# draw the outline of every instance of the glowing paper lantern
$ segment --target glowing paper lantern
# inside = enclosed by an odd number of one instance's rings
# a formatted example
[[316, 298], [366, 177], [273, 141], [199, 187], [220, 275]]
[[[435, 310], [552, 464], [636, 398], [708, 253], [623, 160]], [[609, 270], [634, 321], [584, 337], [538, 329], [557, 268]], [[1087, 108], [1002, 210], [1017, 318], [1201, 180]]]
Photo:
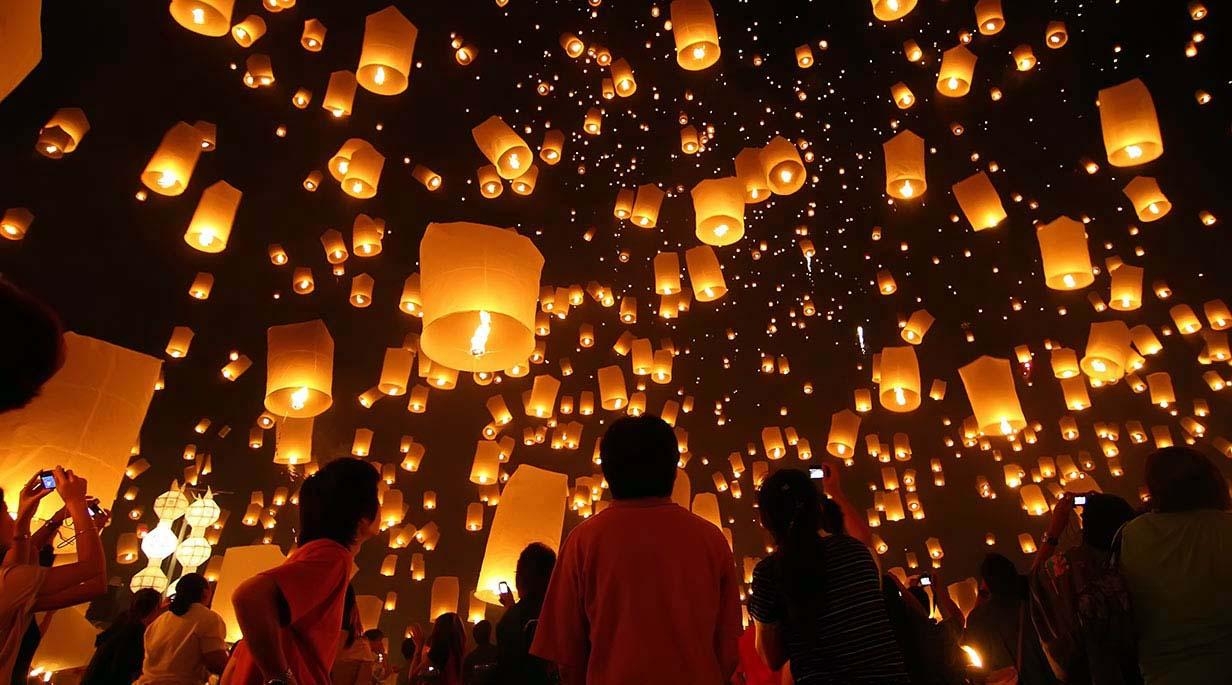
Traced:
[[265, 21], [258, 15], [249, 15], [249, 16], [231, 28], [231, 34], [236, 43], [244, 48], [250, 47], [260, 38], [266, 33], [267, 27]]
[[1040, 225], [1035, 232], [1040, 250], [1046, 286], [1055, 290], [1073, 290], [1088, 287], [1094, 280], [1085, 229], [1081, 223], [1062, 215], [1048, 224]]
[[655, 292], [664, 295], [669, 295], [680, 292], [681, 288], [680, 269], [680, 263], [678, 254], [674, 252], [665, 252], [656, 255], [653, 262], [655, 278]]
[[245, 62], [246, 71], [243, 77], [244, 84], [250, 88], [269, 87], [275, 82], [275, 78], [270, 57], [264, 54], [255, 53], [248, 56]]
[[921, 309], [912, 313], [909, 318], [900, 334], [901, 339], [911, 344], [916, 345], [921, 343], [923, 338], [936, 319], [926, 310]]
[[798, 68], [806, 69], [811, 68], [815, 61], [810, 45], [806, 43], [795, 48], [794, 52]]
[[304, 49], [311, 52], [319, 52], [323, 47], [326, 31], [326, 27], [318, 19], [309, 19], [304, 22], [304, 27], [301, 36], [301, 44]]
[[90, 126], [83, 110], [79, 108], [61, 108], [55, 112], [49, 121], [40, 129], [35, 148], [38, 153], [49, 158], [58, 159], [75, 151], [84, 136], [89, 130]]
[[30, 226], [34, 219], [34, 215], [27, 208], [17, 207], [6, 210], [0, 220], [0, 235], [9, 240], [17, 241], [23, 239], [28, 231]]
[[318, 319], [307, 322], [270, 327], [267, 332], [267, 380], [264, 407], [275, 415], [296, 418], [310, 418], [321, 414], [332, 405], [332, 385], [334, 342], [324, 323]]
[[718, 33], [712, 6], [708, 0], [673, 0], [670, 6], [670, 14], [677, 61], [682, 68], [689, 71], [698, 71], [706, 69], [716, 63], [721, 53]]
[[366, 17], [363, 44], [356, 74], [359, 84], [371, 92], [382, 95], [396, 95], [406, 90], [412, 66], [412, 58], [418, 30], [396, 7], [391, 6]]
[[637, 188], [636, 195], [632, 206], [630, 218], [633, 223], [643, 228], [652, 228], [656, 226], [662, 201], [666, 193], [653, 184], [645, 184]]
[[385, 157], [369, 144], [365, 143], [353, 152], [341, 183], [343, 191], [348, 195], [360, 199], [375, 197], [385, 161]]
[[921, 386], [918, 361], [913, 346], [883, 347], [880, 363], [881, 378], [879, 392], [880, 403], [888, 410], [899, 413], [913, 411], [921, 404], [920, 390]]
[[926, 189], [924, 151], [924, 140], [909, 130], [904, 130], [883, 144], [886, 179], [886, 193], [892, 197], [905, 200], [915, 199], [923, 194]]
[[998, 194], [986, 173], [979, 172], [951, 186], [952, 191], [960, 207], [975, 232], [993, 228], [1000, 224], [1007, 216]]
[[533, 156], [529, 147], [521, 137], [498, 116], [492, 116], [472, 129], [472, 136], [480, 150], [495, 167], [500, 177], [511, 180], [523, 175], [533, 162]]
[[184, 28], [198, 34], [213, 37], [225, 36], [230, 28], [234, 0], [171, 0], [169, 11], [173, 19]]
[[745, 203], [756, 203], [768, 199], [771, 195], [769, 184], [761, 158], [761, 151], [757, 148], [745, 148], [737, 154], [734, 161], [736, 176], [742, 185], [745, 196]]
[[1119, 85], [1099, 90], [1098, 99], [1102, 134], [1109, 164], [1119, 167], [1137, 166], [1154, 160], [1163, 154], [1164, 149], [1156, 112], [1150, 93], [1141, 79], [1133, 79]]
[[1142, 299], [1143, 268], [1123, 264], [1111, 273], [1111, 286], [1109, 306], [1114, 310], [1123, 311], [1132, 311], [1141, 307]]
[[353, 72], [345, 70], [339, 70], [331, 73], [329, 78], [325, 95], [322, 101], [322, 107], [336, 118], [343, 118], [351, 114], [358, 83], [356, 76]]
[[1058, 347], [1051, 350], [1051, 367], [1055, 378], [1062, 379], [1073, 378], [1079, 375], [1080, 370], [1075, 350]]
[[617, 94], [621, 97], [628, 97], [632, 95], [636, 92], [637, 86], [632, 70], [626, 59], [620, 58], [611, 62], [609, 66]]
[[424, 317], [421, 347], [426, 356], [452, 369], [495, 372], [523, 363], [534, 349], [535, 306], [544, 259], [532, 242], [515, 231], [466, 222], [430, 223], [420, 244], [421, 281]]
[[628, 402], [627, 391], [622, 369], [618, 366], [611, 365], [599, 368], [597, 374], [601, 405], [603, 409], [615, 411], [624, 408]]
[[939, 93], [948, 97], [961, 97], [966, 95], [970, 90], [977, 58], [973, 53], [961, 44], [943, 52], [936, 89]]
[[560, 44], [568, 56], [575, 59], [581, 56], [586, 51], [585, 43], [575, 35], [571, 33], [563, 33], [559, 39]]
[[776, 136], [770, 140], [760, 152], [760, 158], [771, 192], [780, 195], [790, 195], [802, 187], [806, 179], [806, 171], [797, 149], [791, 142], [780, 136]]
[[274, 464], [287, 465], [305, 464], [312, 461], [312, 434], [314, 423], [313, 418], [291, 418], [287, 417], [279, 421], [276, 425], [276, 448], [273, 460]]
[[709, 179], [699, 182], [691, 191], [695, 214], [695, 231], [699, 240], [708, 245], [725, 246], [739, 241], [744, 235], [744, 189], [737, 176], [717, 179]]
[[156, 193], [167, 196], [177, 196], [184, 193], [202, 149], [200, 131], [191, 125], [181, 121], [172, 126], [165, 135], [141, 174], [141, 183]]
[[591, 107], [586, 112], [583, 123], [583, 131], [592, 136], [600, 134], [602, 129], [602, 110], [596, 107]]
[[893, 21], [902, 18], [911, 12], [917, 6], [917, 0], [871, 0], [874, 16], [878, 19], [885, 22]]
[[557, 551], [563, 526], [568, 490], [568, 478], [565, 474], [544, 470], [523, 463], [515, 470], [504, 488], [492, 522], [478, 579], [475, 597], [490, 604], [499, 604], [499, 582], [506, 582], [513, 588], [518, 556], [529, 543], [539, 542]]
[[1123, 190], [1124, 194], [1129, 198], [1139, 219], [1144, 222], [1153, 222], [1167, 215], [1173, 205], [1163, 193], [1155, 179], [1151, 177], [1137, 176], [1128, 183]]
[[975, 14], [979, 32], [984, 35], [993, 35], [1001, 31], [1005, 23], [1001, 0], [978, 0], [975, 6]]
[[172, 334], [165, 349], [166, 354], [172, 358], [182, 358], [187, 355], [192, 340], [194, 336], [192, 329], [184, 326], [177, 326], [173, 328]]
[[352, 138], [345, 141], [338, 151], [332, 156], [327, 165], [327, 167], [332, 177], [337, 181], [341, 183], [345, 177], [350, 167], [351, 159], [355, 152], [361, 148], [369, 145], [366, 141], [356, 138]]
[[564, 135], [560, 130], [554, 129], [550, 129], [545, 131], [543, 144], [540, 149], [540, 159], [550, 166], [557, 164], [561, 160], [563, 147], [565, 140]]
[[686, 264], [694, 296], [699, 302], [710, 302], [721, 298], [727, 293], [727, 288], [717, 256], [713, 248], [708, 245], [701, 245], [688, 249], [685, 254]]
[[1027, 425], [1015, 388], [1013, 374], [1009, 360], [982, 356], [958, 370], [963, 383], [980, 431], [986, 435], [1011, 435], [1024, 429]]
[[1186, 304], [1178, 304], [1169, 309], [1169, 313], [1172, 319], [1180, 333], [1187, 335], [1194, 333], [1202, 329], [1202, 324], [1190, 306]]
[[843, 459], [853, 456], [855, 443], [858, 436], [861, 419], [858, 415], [846, 409], [833, 413], [827, 443], [827, 452], [833, 456]]
[[1111, 321], [1107, 322], [1093, 322], [1090, 327], [1086, 349], [1080, 365], [1084, 373], [1093, 380], [1105, 382], [1113, 382], [1119, 380], [1124, 374], [1131, 336], [1127, 325], [1122, 321]]
[[1033, 52], [1029, 45], [1023, 44], [1015, 48], [1012, 53], [1013, 60], [1018, 71], [1028, 71], [1034, 68], [1037, 62]]
[[1057, 49], [1064, 46], [1068, 41], [1068, 33], [1065, 23], [1061, 21], [1050, 21], [1045, 30], [1045, 45], [1051, 49]]
[[1232, 328], [1232, 311], [1230, 311], [1227, 304], [1221, 299], [1215, 299], [1205, 302], [1203, 305], [1204, 314], [1212, 330], [1217, 331], [1222, 331]]
[[900, 109], [907, 109], [914, 105], [916, 100], [914, 95], [908, 86], [904, 82], [899, 82], [891, 86], [891, 96], [896, 105]]
[[226, 248], [234, 219], [242, 195], [240, 191], [224, 181], [219, 181], [205, 189], [194, 213], [184, 237], [185, 241], [197, 250], [208, 253], [220, 253]]

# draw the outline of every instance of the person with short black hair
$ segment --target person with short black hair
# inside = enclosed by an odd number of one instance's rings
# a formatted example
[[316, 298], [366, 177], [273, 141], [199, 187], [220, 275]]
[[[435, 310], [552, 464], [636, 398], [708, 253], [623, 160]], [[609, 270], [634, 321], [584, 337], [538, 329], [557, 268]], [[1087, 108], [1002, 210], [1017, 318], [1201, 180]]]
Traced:
[[551, 548], [541, 543], [530, 543], [520, 554], [516, 565], [515, 582], [518, 598], [515, 604], [513, 593], [502, 593], [499, 601], [508, 608], [496, 626], [498, 656], [496, 682], [515, 682], [527, 685], [544, 685], [551, 682], [551, 665], [529, 653], [557, 557]]
[[222, 674], [228, 661], [225, 623], [220, 615], [207, 607], [212, 595], [208, 581], [199, 573], [187, 573], [178, 580], [167, 611], [154, 620], [146, 630], [144, 638], [145, 656], [136, 685], [203, 685], [209, 678], [209, 674]]
[[615, 421], [600, 442], [601, 467], [615, 501], [610, 507], [578, 524], [563, 543], [543, 606], [530, 653], [557, 664], [564, 683], [664, 685], [728, 682], [737, 666], [741, 620], [738, 578], [730, 548], [719, 527], [675, 504], [670, 498], [678, 466], [679, 455], [675, 434], [663, 419], [648, 414]]
[[463, 664], [463, 677], [465, 685], [493, 685], [506, 682], [516, 682], [525, 685], [532, 685], [526, 681], [518, 680], [500, 680], [497, 676], [497, 663], [498, 653], [496, 645], [492, 644], [491, 639], [493, 627], [488, 620], [480, 620], [473, 625], [471, 633], [475, 646], [465, 658]]
[[1227, 586], [1232, 567], [1232, 515], [1229, 511], [1228, 483], [1207, 455], [1191, 448], [1177, 446], [1159, 450], [1148, 456], [1145, 464], [1151, 511], [1124, 525], [1119, 567], [1128, 587], [1139, 640], [1139, 665], [1147, 685], [1227, 682], [1232, 661], [1232, 595]]
[[345, 599], [355, 555], [363, 543], [377, 533], [379, 524], [378, 471], [371, 463], [348, 457], [328, 462], [317, 473], [304, 480], [299, 493], [300, 528], [297, 548], [280, 566], [257, 575], [241, 584], [232, 595], [235, 614], [244, 638], [233, 657], [237, 662], [222, 685], [257, 685], [275, 683], [286, 685], [323, 685], [329, 683], [329, 673], [338, 648]]
[[412, 636], [404, 638], [400, 644], [400, 652], [405, 663], [399, 669], [395, 685], [411, 685], [412, 679], [418, 670], [420, 657], [419, 646], [420, 641], [415, 636], [421, 633], [418, 624], [413, 624], [411, 628]]
[[161, 593], [151, 588], [143, 588], [134, 593], [129, 606], [111, 625], [97, 636], [95, 642], [96, 649], [82, 677], [80, 685], [115, 685], [132, 683], [141, 673], [144, 656], [144, 634], [148, 626], [160, 615]]
[[36, 396], [43, 385], [62, 367], [64, 360], [63, 328], [58, 316], [46, 305], [0, 276], [0, 330], [7, 332], [0, 336], [0, 413], [24, 407]]
[[1057, 682], [1043, 652], [1039, 637], [1028, 613], [1029, 603], [1026, 580], [1018, 571], [1013, 562], [1001, 554], [989, 553], [980, 565], [981, 598], [968, 617], [962, 642], [979, 652], [986, 671], [993, 672], [1012, 668], [1017, 671], [1018, 683], [1025, 685], [1050, 685]]

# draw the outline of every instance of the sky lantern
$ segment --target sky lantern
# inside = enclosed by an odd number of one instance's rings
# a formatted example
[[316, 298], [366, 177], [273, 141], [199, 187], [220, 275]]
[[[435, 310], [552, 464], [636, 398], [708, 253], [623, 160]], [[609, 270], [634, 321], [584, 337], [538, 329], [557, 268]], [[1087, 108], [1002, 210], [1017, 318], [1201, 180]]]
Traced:
[[177, 196], [184, 193], [202, 149], [200, 131], [188, 123], [180, 121], [173, 125], [165, 135], [150, 159], [141, 175], [141, 183], [156, 193], [167, 196]]
[[1148, 385], [1151, 403], [1160, 407], [1166, 409], [1171, 405], [1176, 403], [1176, 398], [1171, 377], [1167, 372], [1156, 372], [1147, 375], [1146, 380]]
[[531, 241], [512, 230], [465, 222], [429, 224], [420, 245], [421, 283], [424, 317], [421, 345], [425, 355], [450, 368], [468, 371], [500, 371], [525, 361], [534, 348], [534, 321], [543, 257]]
[[323, 47], [326, 31], [325, 24], [314, 18], [305, 20], [303, 29], [301, 35], [301, 46], [306, 50], [310, 52], [320, 52]]
[[295, 418], [311, 418], [319, 415], [333, 405], [332, 390], [334, 341], [323, 321], [317, 320], [270, 327], [267, 332], [267, 379], [264, 407], [274, 415]]
[[312, 435], [314, 424], [314, 418], [292, 418], [288, 417], [280, 420], [275, 427], [276, 444], [273, 463], [281, 465], [292, 465], [305, 464], [312, 461]]
[[349, 164], [341, 183], [343, 191], [348, 195], [360, 199], [375, 197], [386, 158], [369, 144], [365, 143], [354, 151], [350, 158]]
[[542, 543], [554, 550], [558, 549], [563, 526], [568, 488], [567, 475], [521, 464], [513, 473], [503, 490], [491, 526], [474, 597], [490, 604], [499, 604], [499, 586], [502, 581], [515, 588], [514, 577], [518, 558], [523, 549], [532, 542]]
[[524, 408], [527, 416], [538, 418], [546, 418], [552, 416], [555, 410], [557, 396], [561, 386], [561, 381], [548, 374], [540, 374], [535, 377], [529, 397]]
[[413, 62], [413, 53], [418, 29], [393, 5], [366, 17], [362, 49], [356, 72], [358, 83], [368, 91], [381, 95], [396, 95], [406, 90]]
[[533, 162], [533, 156], [527, 143], [498, 116], [493, 115], [472, 129], [472, 136], [480, 150], [496, 168], [501, 178], [511, 180], [523, 175]]
[[1073, 349], [1061, 347], [1054, 347], [1050, 353], [1050, 365], [1055, 378], [1060, 379], [1072, 378], [1079, 375], [1080, 369], [1076, 353]]
[[64, 155], [73, 153], [91, 127], [83, 110], [79, 108], [60, 108], [39, 131], [35, 149], [39, 154], [52, 159], [61, 159]]
[[680, 262], [678, 254], [674, 252], [664, 252], [656, 255], [653, 262], [655, 278], [655, 293], [669, 295], [677, 293], [681, 291]]
[[1045, 30], [1045, 45], [1051, 49], [1057, 49], [1063, 47], [1068, 41], [1068, 32], [1064, 22], [1055, 20], [1049, 22]]
[[617, 94], [621, 97], [628, 97], [634, 94], [638, 88], [631, 68], [626, 59], [620, 58], [611, 62], [609, 66]]
[[717, 256], [713, 248], [708, 245], [701, 245], [688, 249], [685, 254], [686, 264], [694, 296], [699, 302], [710, 302], [721, 298], [727, 293], [727, 288]]
[[708, 0], [673, 0], [670, 6], [670, 17], [675, 45], [677, 64], [687, 71], [698, 71], [706, 69], [716, 63], [721, 53], [717, 28], [713, 8]]
[[276, 81], [269, 55], [254, 53], [248, 56], [245, 61], [246, 70], [243, 79], [244, 84], [250, 88], [270, 87]]
[[237, 44], [244, 48], [250, 47], [266, 33], [267, 27], [264, 19], [254, 14], [247, 17], [239, 23], [232, 27], [230, 33]]
[[339, 70], [330, 73], [325, 95], [322, 101], [322, 108], [329, 112], [334, 118], [343, 118], [351, 114], [358, 83], [355, 73], [345, 70]]
[[936, 89], [942, 95], [949, 97], [961, 97], [966, 95], [970, 90], [977, 58], [974, 54], [961, 44], [947, 50], [943, 54], [939, 70]]
[[422, 298], [420, 282], [420, 276], [417, 272], [411, 274], [405, 279], [402, 292], [399, 303], [399, 309], [405, 313], [414, 316], [422, 318]]
[[449, 613], [457, 613], [459, 604], [460, 592], [459, 578], [452, 576], [437, 576], [431, 586], [429, 620], [433, 622], [442, 615]]
[[1021, 486], [1019, 493], [1023, 507], [1030, 516], [1040, 516], [1048, 513], [1049, 509], [1046, 497], [1039, 485], [1032, 483]]
[[23, 239], [34, 219], [34, 214], [24, 207], [7, 208], [0, 220], [0, 236], [13, 241], [17, 241]]
[[1106, 322], [1093, 322], [1090, 327], [1086, 349], [1080, 365], [1084, 373], [1093, 380], [1111, 382], [1119, 380], [1124, 374], [1131, 337], [1127, 325], [1122, 321], [1108, 321]]
[[881, 269], [876, 275], [876, 279], [878, 291], [883, 295], [891, 295], [897, 291], [897, 284], [892, 273], [887, 269]]
[[1061, 216], [1048, 223], [1037, 226], [1036, 235], [1040, 250], [1046, 286], [1054, 290], [1074, 290], [1087, 287], [1095, 281], [1090, 259], [1085, 228], [1081, 223], [1065, 216]]
[[496, 482], [500, 466], [500, 447], [495, 441], [481, 440], [477, 441], [470, 474], [470, 482], [482, 485]]
[[582, 55], [586, 49], [585, 43], [573, 33], [566, 32], [560, 36], [559, 43], [569, 57], [576, 59]]
[[547, 129], [544, 134], [544, 138], [539, 155], [540, 159], [550, 166], [553, 166], [561, 160], [563, 152], [563, 147], [565, 140], [563, 132], [558, 129]]
[[212, 274], [204, 272], [198, 272], [191, 284], [189, 290], [189, 295], [196, 299], [203, 300], [208, 299], [214, 283], [214, 278]]
[[690, 125], [686, 125], [680, 130], [681, 150], [686, 154], [694, 154], [698, 152], [700, 148], [698, 132], [694, 126]]
[[1012, 52], [1012, 57], [1017, 70], [1022, 72], [1029, 71], [1034, 68], [1037, 62], [1036, 58], [1030, 45], [1023, 44], [1016, 47]]
[[310, 267], [296, 267], [292, 276], [292, 285], [293, 289], [296, 294], [305, 295], [312, 293], [315, 288], [315, 283], [312, 271]]
[[598, 368], [597, 375], [601, 405], [603, 409], [614, 411], [624, 408], [628, 402], [625, 380], [622, 369], [618, 366], [612, 365]]
[[879, 396], [882, 406], [891, 411], [899, 413], [914, 411], [921, 403], [920, 392], [921, 385], [918, 361], [913, 346], [883, 347], [880, 360], [881, 377], [879, 391]]
[[342, 234], [335, 229], [328, 229], [319, 237], [328, 263], [335, 265], [344, 263], [349, 256]]
[[511, 181], [510, 187], [514, 194], [521, 196], [527, 196], [533, 193], [536, 186], [539, 173], [539, 166], [532, 164], [522, 175]]
[[807, 42], [795, 48], [794, 52], [796, 60], [797, 66], [803, 69], [811, 68], [815, 62], [811, 47]]
[[1232, 328], [1232, 311], [1230, 311], [1227, 304], [1222, 299], [1214, 299], [1204, 303], [1203, 308], [1204, 314], [1212, 330], [1217, 331], [1223, 331]]
[[1138, 219], [1144, 222], [1153, 222], [1167, 215], [1173, 205], [1163, 193], [1154, 177], [1137, 176], [1126, 185], [1123, 192], [1130, 199]]
[[916, 40], [908, 39], [903, 44], [903, 53], [908, 62], [915, 63], [920, 61], [923, 56], [923, 52]]
[[844, 409], [832, 415], [830, 428], [826, 448], [828, 453], [838, 458], [845, 459], [853, 455], [861, 421], [861, 417], [848, 409]]
[[922, 342], [925, 335], [936, 319], [926, 310], [920, 309], [911, 314], [899, 336], [905, 341], [914, 345], [918, 345]]
[[1163, 143], [1155, 108], [1150, 92], [1139, 78], [1099, 90], [1098, 101], [1102, 133], [1108, 160], [1113, 166], [1122, 167], [1137, 166], [1157, 159], [1164, 151]]
[[643, 228], [652, 228], [656, 226], [661, 205], [666, 193], [654, 184], [645, 184], [637, 188], [636, 195], [631, 208], [630, 219], [636, 225]]
[[1005, 24], [1001, 0], [977, 0], [975, 7], [975, 13], [979, 31], [983, 35], [994, 35], [1000, 32]]
[[415, 353], [403, 347], [389, 347], [385, 352], [378, 388], [383, 394], [391, 396], [399, 396], [406, 393]]
[[987, 435], [1009, 436], [1023, 430], [1027, 425], [1014, 384], [1013, 372], [1009, 360], [983, 356], [960, 368], [959, 372], [981, 432]]
[[922, 195], [926, 189], [924, 140], [909, 130], [904, 130], [883, 144], [886, 179], [886, 193], [894, 198], [902, 200], [912, 200]]
[[198, 34], [213, 37], [225, 36], [230, 30], [234, 0], [171, 0], [169, 11], [173, 19], [184, 28]]
[[220, 253], [226, 248], [234, 218], [243, 193], [224, 181], [219, 181], [205, 189], [183, 238], [189, 245], [202, 252], [211, 253]]
[[217, 137], [217, 128], [214, 123], [206, 121], [197, 121], [192, 125], [198, 130], [201, 135], [201, 147], [203, 152], [211, 152], [216, 149]]
[[365, 141], [358, 138], [351, 138], [346, 140], [336, 153], [329, 159], [327, 167], [332, 177], [337, 181], [341, 183], [350, 167], [352, 157], [356, 151], [369, 144]]
[[1197, 332], [1202, 329], [1202, 324], [1190, 306], [1186, 304], [1179, 304], [1170, 308], [1169, 313], [1174, 323], [1181, 334], [1188, 335]]
[[897, 20], [909, 14], [917, 6], [917, 0], [871, 0], [874, 16], [879, 20], [886, 22]]
[[486, 165], [477, 169], [477, 180], [479, 184], [481, 194], [484, 198], [493, 199], [500, 196], [503, 191], [503, 185], [497, 168], [493, 165]]
[[370, 306], [372, 299], [372, 294], [374, 286], [374, 280], [369, 274], [358, 274], [353, 278], [349, 300], [352, 306], [359, 308], [364, 308]]
[[583, 123], [583, 131], [589, 135], [596, 136], [600, 134], [602, 130], [602, 119], [603, 113], [601, 109], [597, 107], [591, 107], [586, 112]]
[[744, 202], [742, 185], [736, 176], [717, 179], [706, 179], [694, 186], [691, 192], [695, 215], [695, 229], [698, 239], [709, 245], [718, 246], [730, 245], [740, 240], [744, 234]]
[[897, 107], [904, 110], [912, 107], [915, 103], [915, 97], [909, 87], [905, 83], [900, 81], [891, 86], [891, 95]]
[[736, 156], [734, 161], [736, 176], [743, 187], [745, 195], [745, 203], [757, 203], [767, 200], [771, 195], [770, 187], [766, 172], [766, 167], [762, 164], [761, 150], [757, 148], [744, 148]]
[[305, 190], [309, 192], [314, 192], [318, 189], [323, 178], [323, 174], [318, 170], [311, 170], [302, 183]]
[[311, 101], [312, 97], [312, 92], [305, 88], [298, 88], [292, 96], [292, 104], [298, 109], [305, 109]]
[[979, 172], [951, 186], [954, 196], [968, 221], [976, 232], [993, 228], [1000, 224], [1007, 216], [996, 190], [986, 172]]
[[355, 218], [352, 230], [352, 248], [357, 257], [371, 257], [380, 254], [382, 250], [382, 242], [384, 234], [385, 222], [380, 219], [374, 219], [366, 214], [360, 213]]
[[802, 187], [806, 179], [806, 172], [797, 148], [791, 142], [780, 136], [775, 136], [760, 151], [760, 159], [770, 190], [776, 195], [791, 195]]
[[1109, 305], [1113, 309], [1119, 311], [1132, 311], [1138, 309], [1142, 303], [1143, 281], [1144, 268], [1123, 264], [1111, 272], [1111, 285]]

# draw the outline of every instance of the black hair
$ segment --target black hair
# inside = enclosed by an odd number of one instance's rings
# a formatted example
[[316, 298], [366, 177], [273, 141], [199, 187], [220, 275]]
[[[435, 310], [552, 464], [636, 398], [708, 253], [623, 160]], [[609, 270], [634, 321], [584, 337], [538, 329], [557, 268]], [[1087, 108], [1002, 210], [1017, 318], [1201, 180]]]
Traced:
[[823, 497], [821, 501], [822, 505], [823, 523], [823, 529], [834, 535], [846, 534], [842, 508], [833, 500], [827, 497]]
[[1024, 597], [1024, 582], [1013, 562], [1003, 555], [995, 553], [989, 553], [982, 562], [980, 568], [980, 574], [993, 600], [1005, 602], [1018, 600]]
[[64, 364], [63, 328], [58, 316], [46, 305], [0, 277], [0, 329], [21, 333], [0, 336], [0, 413], [26, 406], [38, 393], [41, 388]]
[[368, 640], [379, 640], [385, 638], [385, 634], [378, 628], [370, 628], [372, 629], [365, 630], [363, 634], [364, 638]]
[[373, 465], [365, 461], [349, 457], [345, 457], [330, 462], [304, 481], [299, 494], [300, 529], [298, 539], [300, 545], [319, 539], [328, 539], [348, 547], [355, 543], [358, 525], [361, 519], [376, 520], [379, 507], [377, 488], [379, 473]]
[[344, 648], [349, 648], [354, 644], [356, 637], [356, 632], [355, 628], [357, 621], [357, 614], [358, 610], [356, 594], [352, 586], [348, 584], [344, 597], [344, 603], [342, 619], [340, 629], [348, 635], [344, 642]]
[[1122, 525], [1135, 517], [1135, 512], [1129, 503], [1123, 499], [1114, 495], [1093, 493], [1088, 496], [1081, 515], [1083, 540], [1088, 545], [1106, 551], [1111, 550], [1114, 537]]
[[676, 437], [671, 427], [657, 415], [645, 414], [638, 417], [627, 417], [615, 421], [604, 434], [600, 447], [601, 467], [614, 500], [656, 497], [670, 497], [673, 488], [679, 457]]
[[758, 507], [762, 526], [771, 534], [777, 548], [774, 555], [779, 561], [786, 611], [785, 622], [792, 633], [810, 636], [815, 632], [815, 617], [820, 615], [825, 598], [824, 583], [818, 582], [824, 575], [824, 553], [822, 540], [818, 533], [823, 527], [822, 494], [807, 473], [799, 469], [782, 469], [765, 479], [758, 492]]
[[143, 588], [134, 593], [129, 605], [128, 616], [135, 621], [143, 621], [156, 611], [161, 602], [162, 596], [160, 592], [151, 588]]
[[208, 589], [208, 582], [203, 575], [196, 573], [189, 573], [182, 576], [176, 583], [175, 593], [171, 599], [169, 608], [171, 612], [177, 616], [184, 616], [194, 603], [202, 602]]
[[443, 669], [449, 665], [449, 658], [451, 654], [456, 655], [460, 662], [465, 646], [465, 636], [459, 616], [455, 613], [444, 613], [436, 619], [432, 632], [428, 639], [428, 658], [436, 666]]
[[556, 553], [544, 543], [533, 542], [526, 546], [520, 554], [516, 566], [516, 584], [522, 600], [534, 605], [541, 606], [546, 594], [549, 582], [557, 559]]
[[1162, 513], [1180, 512], [1207, 509], [1226, 511], [1230, 508], [1228, 485], [1216, 467], [1205, 455], [1189, 447], [1173, 446], [1156, 451], [1147, 457], [1145, 477], [1151, 500], [1150, 504], [1153, 509]]
[[404, 659], [405, 659], [409, 662], [413, 660], [417, 651], [417, 645], [413, 637], [405, 637], [400, 644], [400, 651]]
[[477, 645], [486, 645], [490, 643], [492, 628], [491, 622], [485, 620], [480, 620], [472, 627], [472, 637]]

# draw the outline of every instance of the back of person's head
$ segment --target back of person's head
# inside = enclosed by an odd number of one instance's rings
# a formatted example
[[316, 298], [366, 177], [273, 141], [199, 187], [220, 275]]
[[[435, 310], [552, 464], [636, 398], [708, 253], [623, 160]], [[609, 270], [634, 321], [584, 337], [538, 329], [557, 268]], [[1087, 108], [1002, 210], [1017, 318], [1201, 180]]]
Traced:
[[193, 604], [203, 602], [208, 589], [208, 583], [203, 575], [196, 573], [189, 573], [182, 576], [176, 583], [175, 593], [171, 598], [169, 610], [177, 616], [182, 616], [190, 609]]
[[916, 585], [911, 587], [907, 590], [926, 611], [931, 607], [931, 601], [925, 589], [921, 586]]
[[459, 616], [453, 612], [442, 614], [434, 623], [432, 632], [428, 640], [428, 658], [436, 667], [444, 668], [448, 665], [451, 655], [460, 660], [465, 647], [465, 636]]
[[477, 645], [486, 645], [490, 643], [492, 628], [491, 622], [485, 620], [479, 620], [472, 628], [472, 637]]
[[1150, 496], [1150, 506], [1160, 513], [1168, 513], [1210, 509], [1225, 511], [1230, 508], [1228, 485], [1213, 463], [1205, 455], [1189, 447], [1173, 446], [1156, 451], [1146, 458], [1146, 483]]
[[995, 553], [989, 553], [982, 562], [980, 568], [980, 575], [991, 596], [995, 600], [1007, 601], [1021, 598], [1022, 590], [1022, 580], [1013, 562], [1003, 555]]
[[400, 652], [402, 656], [408, 663], [414, 659], [417, 651], [417, 644], [413, 638], [408, 637], [403, 639], [400, 645]]
[[1084, 543], [1102, 550], [1110, 550], [1115, 535], [1122, 525], [1135, 517], [1135, 512], [1127, 501], [1115, 495], [1093, 493], [1088, 495], [1082, 514], [1082, 532]]
[[142, 621], [146, 619], [157, 610], [161, 601], [162, 597], [160, 592], [151, 588], [144, 588], [137, 591], [130, 602], [129, 610], [129, 615], [133, 620]]
[[822, 526], [824, 530], [834, 535], [844, 534], [846, 533], [842, 509], [835, 501], [827, 497], [822, 497], [821, 502], [823, 519]]
[[823, 497], [807, 472], [799, 469], [781, 469], [764, 480], [758, 492], [758, 508], [762, 526], [769, 532], [778, 546], [782, 546], [793, 538], [816, 537], [816, 533], [823, 528], [824, 521], [822, 505]]
[[299, 494], [300, 529], [298, 539], [300, 545], [319, 539], [328, 539], [348, 547], [355, 543], [361, 520], [369, 524], [377, 519], [379, 506], [377, 487], [379, 473], [370, 463], [347, 456], [330, 462], [304, 481]]
[[679, 457], [676, 437], [671, 427], [659, 417], [649, 414], [637, 417], [627, 417], [615, 421], [604, 434], [600, 447], [601, 467], [614, 500], [671, 496]]
[[533, 602], [541, 602], [546, 595], [549, 583], [557, 558], [556, 553], [549, 547], [542, 543], [535, 542], [527, 545], [519, 555], [516, 568], [516, 584], [519, 594], [523, 600], [529, 600]]
[[44, 304], [0, 277], [0, 330], [5, 331], [0, 337], [0, 413], [26, 406], [38, 393], [41, 387], [60, 369], [64, 361], [63, 329], [58, 316]]
[[371, 643], [373, 643], [373, 648], [383, 647], [382, 641], [384, 640], [385, 634], [379, 628], [374, 628], [363, 631], [363, 637]]

